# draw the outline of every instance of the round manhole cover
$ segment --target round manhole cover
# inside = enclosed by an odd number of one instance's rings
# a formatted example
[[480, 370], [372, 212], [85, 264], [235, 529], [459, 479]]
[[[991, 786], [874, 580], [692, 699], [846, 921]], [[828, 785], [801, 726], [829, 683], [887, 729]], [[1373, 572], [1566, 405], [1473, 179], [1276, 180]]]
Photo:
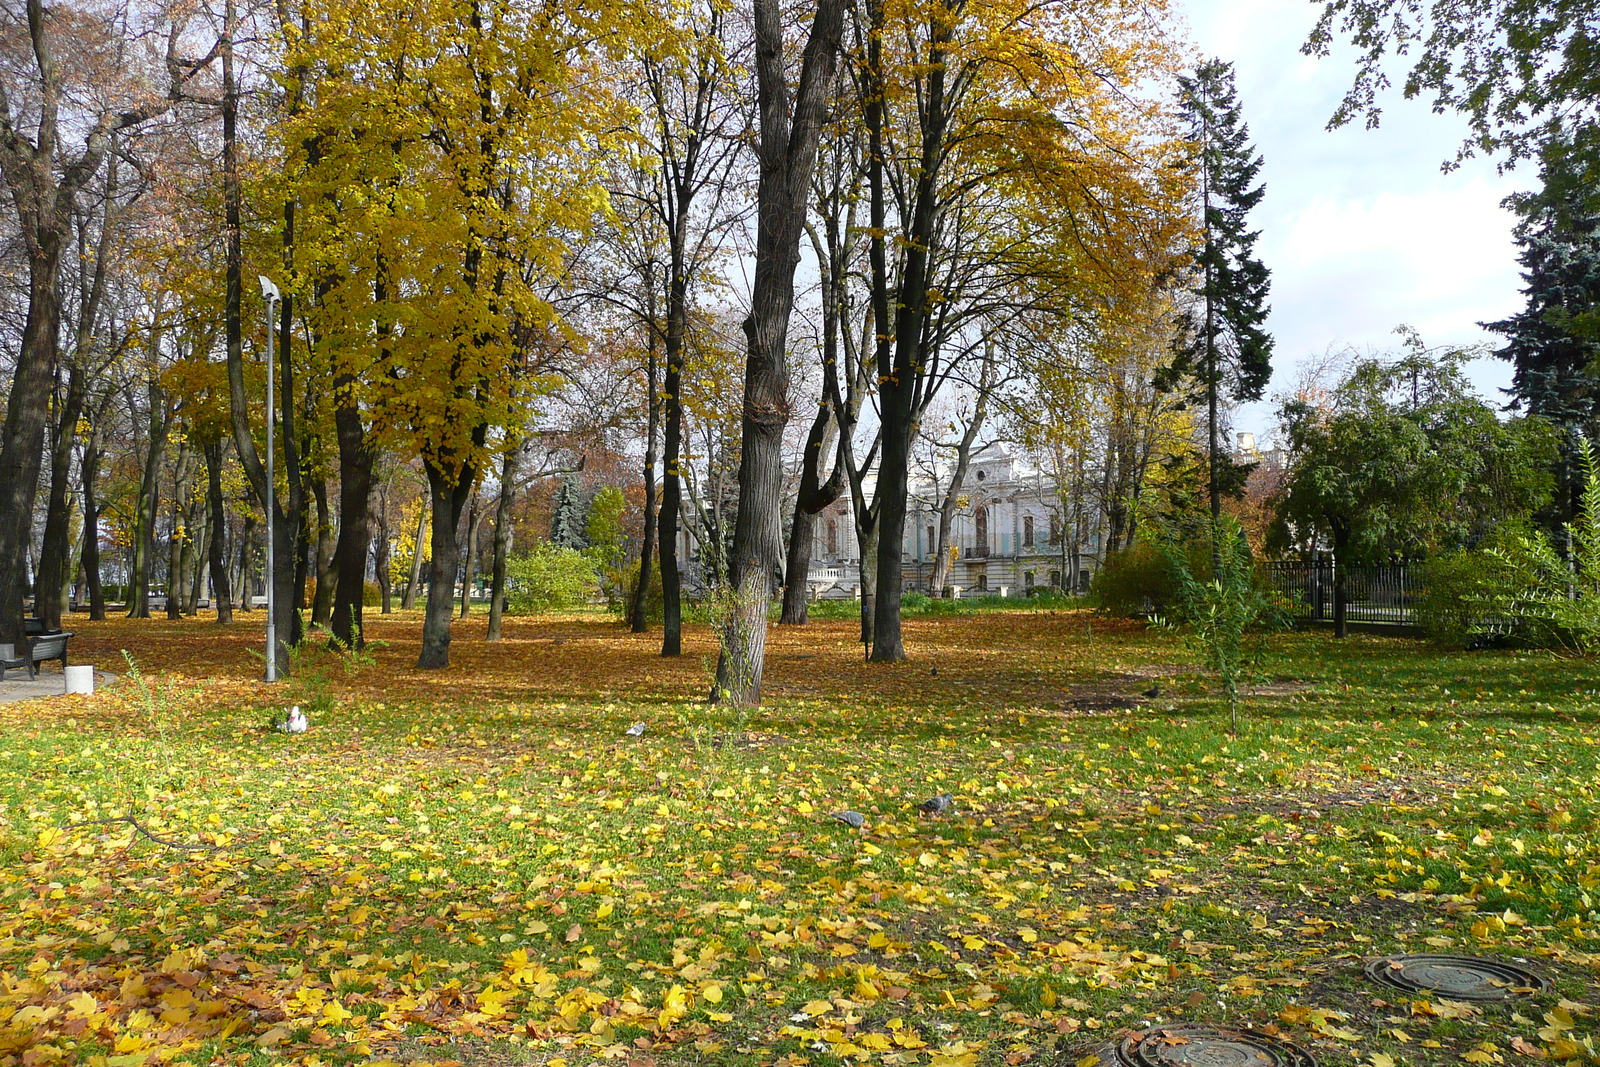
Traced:
[[1407, 992], [1435, 993], [1451, 999], [1484, 1001], [1504, 1000], [1514, 995], [1540, 992], [1548, 986], [1547, 980], [1523, 967], [1499, 960], [1441, 955], [1417, 954], [1393, 956], [1372, 961], [1366, 967], [1367, 974], [1376, 981]]
[[1288, 1042], [1254, 1030], [1200, 1025], [1170, 1025], [1153, 1028], [1128, 1036], [1117, 1047], [1118, 1061], [1128, 1067], [1315, 1067], [1315, 1060], [1308, 1052]]

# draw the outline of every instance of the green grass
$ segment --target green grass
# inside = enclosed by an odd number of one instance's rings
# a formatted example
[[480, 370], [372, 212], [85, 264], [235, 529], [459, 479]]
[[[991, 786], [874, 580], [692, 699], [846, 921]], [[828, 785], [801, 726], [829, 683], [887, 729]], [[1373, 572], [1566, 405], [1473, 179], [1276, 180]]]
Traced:
[[[198, 623], [110, 624], [98, 641], [152, 649], [153, 703], [126, 682], [89, 701], [8, 706], [0, 730], [0, 1062], [265, 1062], [284, 1055], [335, 1062], [416, 1057], [469, 1062], [876, 1063], [1075, 1063], [1123, 1028], [1176, 1020], [1275, 1026], [1327, 1062], [1514, 1062], [1513, 1039], [1579, 1059], [1595, 1026], [1579, 1007], [1594, 1000], [1600, 879], [1600, 673], [1592, 664], [1510, 652], [1443, 654], [1409, 639], [1292, 634], [1271, 638], [1270, 673], [1236, 736], [1177, 638], [1042, 605], [912, 621], [913, 663], [862, 665], [850, 620], [774, 632], [767, 705], [747, 715], [701, 704], [711, 651], [700, 631], [680, 664], [655, 661], [652, 642], [591, 619], [511, 622], [510, 642], [489, 649], [460, 634], [451, 677], [407, 671], [415, 620], [375, 623], [388, 644], [357, 676], [325, 673], [331, 708], [303, 738], [258, 731], [281, 697], [250, 683], [242, 633], [233, 652], [177, 638], [207, 636]], [[1548, 997], [1467, 1011], [1367, 984], [1362, 959], [1395, 950], [1523, 957], [1555, 983]], [[914, 803], [944, 790], [956, 795], [956, 815], [919, 820]], [[167, 848], [123, 822], [73, 823], [127, 815], [165, 840], [215, 851]], [[867, 814], [860, 833], [827, 818], [844, 807]], [[648, 722], [644, 739], [621, 736], [633, 720]]]

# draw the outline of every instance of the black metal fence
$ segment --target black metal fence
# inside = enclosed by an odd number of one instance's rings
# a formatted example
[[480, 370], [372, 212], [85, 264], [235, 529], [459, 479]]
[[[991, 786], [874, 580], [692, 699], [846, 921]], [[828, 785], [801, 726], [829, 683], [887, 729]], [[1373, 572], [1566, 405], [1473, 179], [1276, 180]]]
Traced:
[[[1421, 591], [1417, 573], [1408, 564], [1350, 565], [1345, 566], [1345, 619], [1351, 623], [1409, 625], [1416, 622], [1415, 605]], [[1335, 617], [1335, 570], [1332, 560], [1270, 562], [1264, 565], [1273, 585], [1294, 617], [1317, 622], [1333, 622]]]

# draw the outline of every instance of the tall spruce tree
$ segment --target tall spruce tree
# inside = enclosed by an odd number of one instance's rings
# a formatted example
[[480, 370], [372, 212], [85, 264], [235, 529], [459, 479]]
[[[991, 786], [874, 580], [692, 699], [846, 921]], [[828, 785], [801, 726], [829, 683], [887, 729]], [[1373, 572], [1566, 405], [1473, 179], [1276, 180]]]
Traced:
[[1512, 392], [1515, 406], [1550, 420], [1563, 430], [1557, 470], [1557, 507], [1550, 525], [1558, 530], [1575, 516], [1582, 479], [1578, 470], [1577, 435], [1595, 438], [1600, 432], [1600, 187], [1591, 154], [1579, 150], [1567, 139], [1552, 139], [1541, 151], [1541, 188], [1507, 197], [1506, 205], [1520, 217], [1514, 231], [1523, 272], [1525, 307], [1508, 319], [1482, 325], [1507, 339], [1496, 354], [1514, 365]]
[[552, 519], [551, 541], [558, 545], [580, 551], [590, 546], [587, 531], [588, 508], [576, 476], [569, 473], [563, 477], [555, 498]]
[[1203, 391], [1207, 409], [1209, 497], [1213, 521], [1219, 520], [1222, 494], [1242, 481], [1219, 445], [1219, 410], [1224, 394], [1234, 400], [1259, 400], [1271, 375], [1272, 338], [1262, 328], [1267, 316], [1270, 272], [1253, 253], [1259, 232], [1248, 229], [1247, 215], [1262, 199], [1266, 186], [1255, 182], [1263, 160], [1254, 150], [1238, 104], [1232, 64], [1214, 58], [1200, 65], [1193, 75], [1179, 78], [1181, 111], [1192, 141], [1202, 243], [1196, 255], [1193, 303], [1168, 380], [1193, 379]]

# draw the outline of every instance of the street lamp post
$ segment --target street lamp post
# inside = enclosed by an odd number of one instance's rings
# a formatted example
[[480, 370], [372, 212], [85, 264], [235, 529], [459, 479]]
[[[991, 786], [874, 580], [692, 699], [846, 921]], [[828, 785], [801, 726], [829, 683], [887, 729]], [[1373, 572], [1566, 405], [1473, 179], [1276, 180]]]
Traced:
[[258, 279], [265, 302], [266, 318], [266, 361], [267, 377], [266, 400], [267, 413], [266, 428], [266, 491], [264, 498], [266, 517], [266, 565], [267, 609], [266, 632], [266, 682], [277, 682], [276, 622], [276, 585], [274, 519], [276, 507], [274, 430], [275, 422], [274, 387], [275, 372], [273, 353], [273, 307], [281, 298], [280, 289], [263, 274]]

